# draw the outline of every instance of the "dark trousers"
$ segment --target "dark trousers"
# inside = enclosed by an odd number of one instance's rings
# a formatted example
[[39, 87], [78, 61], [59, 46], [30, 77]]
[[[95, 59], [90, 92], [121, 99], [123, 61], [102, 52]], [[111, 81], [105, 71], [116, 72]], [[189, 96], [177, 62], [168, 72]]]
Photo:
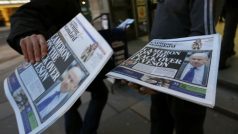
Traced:
[[224, 8], [225, 8], [225, 20], [224, 33], [221, 46], [221, 53], [220, 66], [225, 66], [225, 65], [227, 58], [228, 58], [234, 54], [234, 41], [236, 33], [236, 31], [238, 20], [238, 8], [234, 2], [230, 1], [229, 2], [227, 1]]
[[193, 103], [176, 98], [162, 93], [157, 93], [159, 94], [153, 95], [151, 97], [151, 102], [152, 100], [150, 112], [151, 117], [151, 134], [173, 134], [173, 130], [175, 130], [177, 134], [203, 134], [203, 125], [206, 113], [206, 108]]
[[65, 117], [65, 121], [66, 133], [69, 134], [95, 134], [97, 133], [97, 129], [99, 125], [102, 112], [107, 100], [108, 96], [108, 91], [102, 80], [98, 81], [94, 81], [88, 88], [87, 91], [91, 92], [91, 99], [85, 116], [83, 121], [78, 111], [78, 109], [81, 103], [80, 99], [76, 101], [74, 105], [67, 111], [64, 117]]

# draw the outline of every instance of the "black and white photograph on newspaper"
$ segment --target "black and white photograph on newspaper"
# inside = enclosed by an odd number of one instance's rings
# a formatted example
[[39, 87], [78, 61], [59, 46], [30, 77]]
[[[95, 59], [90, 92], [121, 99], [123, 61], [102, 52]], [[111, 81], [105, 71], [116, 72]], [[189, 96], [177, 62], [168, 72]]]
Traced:
[[199, 52], [195, 51], [197, 52], [188, 52], [188, 54], [186, 58], [178, 71], [175, 78], [176, 79], [194, 84], [200, 85], [203, 86], [207, 86], [209, 72], [210, 66], [210, 60], [211, 52], [207, 51], [203, 51]]
[[88, 75], [87, 71], [84, 71], [80, 65], [81, 64], [75, 64], [75, 62], [69, 66], [57, 81], [51, 89], [47, 89], [50, 91], [43, 93], [38, 102], [36, 102], [36, 107], [42, 121], [46, 120], [62, 106], [63, 106], [66, 101], [67, 101], [80, 85]]

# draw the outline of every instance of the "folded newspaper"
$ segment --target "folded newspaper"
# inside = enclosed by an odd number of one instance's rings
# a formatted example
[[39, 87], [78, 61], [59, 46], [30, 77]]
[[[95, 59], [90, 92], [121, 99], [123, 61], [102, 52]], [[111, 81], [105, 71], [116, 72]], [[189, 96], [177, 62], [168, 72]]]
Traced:
[[79, 14], [63, 27], [47, 41], [49, 50], [48, 51], [48, 55], [41, 60], [43, 61], [33, 64], [25, 63], [21, 65], [8, 77], [4, 80], [4, 87], [6, 95], [15, 112], [19, 130], [19, 133], [40, 133], [52, 124], [68, 110], [81, 95], [97, 75], [110, 58], [113, 52], [111, 48], [108, 44], [102, 37], [81, 14]]
[[221, 38], [219, 34], [215, 34], [211, 35], [197, 36], [192, 37], [173, 39], [168, 39], [164, 40], [160, 39], [155, 39], [150, 42], [144, 47], [111, 71], [106, 76], [111, 77], [117, 79], [123, 79], [155, 90], [161, 92], [168, 94], [199, 104], [210, 107], [214, 107], [215, 103], [216, 85], [217, 84], [218, 68], [220, 49]]

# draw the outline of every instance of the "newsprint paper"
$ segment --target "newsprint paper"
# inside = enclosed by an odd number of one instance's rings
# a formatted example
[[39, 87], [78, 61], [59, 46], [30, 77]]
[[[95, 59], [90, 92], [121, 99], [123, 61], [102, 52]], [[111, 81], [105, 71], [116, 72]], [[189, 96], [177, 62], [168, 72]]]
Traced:
[[212, 35], [198, 36], [192, 37], [173, 39], [162, 40], [160, 39], [155, 39], [150, 42], [144, 47], [129, 58], [121, 64], [109, 72], [107, 76], [117, 79], [123, 79], [143, 86], [148, 87], [157, 91], [165, 93], [199, 104], [210, 107], [214, 107], [215, 103], [216, 85], [217, 81], [218, 69], [219, 58], [220, 52], [220, 34], [214, 34]]
[[108, 44], [82, 15], [79, 14], [63, 27], [47, 41], [49, 50], [48, 51], [48, 55], [41, 60], [43, 61], [33, 64], [28, 64], [26, 63], [19, 66], [10, 76], [5, 79], [4, 84], [5, 92], [7, 97], [15, 112], [19, 130], [19, 133], [40, 133], [52, 124], [68, 110], [81, 95], [97, 75], [110, 58], [113, 52], [111, 48]]

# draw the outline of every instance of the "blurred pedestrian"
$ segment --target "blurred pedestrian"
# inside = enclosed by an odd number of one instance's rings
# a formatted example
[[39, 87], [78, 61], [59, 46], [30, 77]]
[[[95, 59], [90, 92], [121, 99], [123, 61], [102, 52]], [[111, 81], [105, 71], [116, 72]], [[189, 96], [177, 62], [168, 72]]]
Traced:
[[[152, 27], [150, 39], [168, 39], [200, 35], [211, 34], [215, 33], [212, 12], [213, 1], [211, 0], [158, 0], [157, 8]], [[206, 107], [201, 106], [194, 103], [189, 102], [176, 97], [171, 96], [160, 92], [150, 92], [151, 89], [145, 87], [141, 87], [133, 83], [129, 83], [128, 85], [133, 88], [137, 88], [141, 94], [142, 90], [144, 94], [151, 94], [151, 106], [150, 110], [151, 126], [151, 134], [172, 134], [175, 129], [176, 134], [203, 134], [203, 125], [206, 113]]]
[[225, 69], [229, 67], [230, 66], [227, 62], [227, 61], [230, 57], [235, 55], [236, 53], [234, 49], [235, 45], [235, 41], [234, 43], [237, 28], [238, 20], [238, 5], [236, 1], [234, 0], [226, 0], [225, 3], [225, 5], [223, 11], [224, 11], [225, 23], [223, 34], [222, 42], [221, 47], [221, 53], [220, 60], [219, 69]]

